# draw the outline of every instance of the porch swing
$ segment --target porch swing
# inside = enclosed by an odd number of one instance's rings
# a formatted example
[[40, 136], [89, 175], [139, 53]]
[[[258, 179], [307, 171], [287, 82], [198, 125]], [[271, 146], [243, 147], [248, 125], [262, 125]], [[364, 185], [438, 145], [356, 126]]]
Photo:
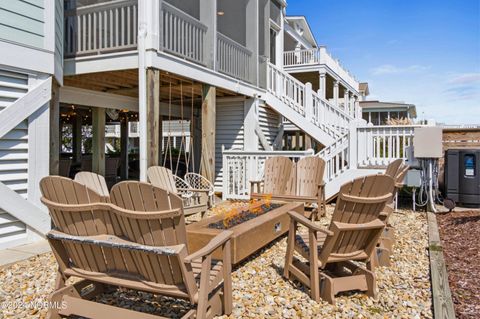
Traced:
[[[155, 186], [160, 187], [178, 195], [182, 198], [184, 206], [184, 211], [185, 215], [189, 215], [201, 212], [203, 218], [203, 214], [214, 205], [214, 189], [212, 183], [201, 175], [192, 171], [195, 166], [195, 157], [193, 149], [194, 141], [193, 133], [187, 137], [184, 125], [185, 120], [184, 113], [183, 82], [180, 80], [180, 119], [181, 127], [180, 144], [175, 164], [172, 152], [173, 151], [172, 120], [172, 84], [169, 83], [168, 122], [167, 138], [163, 158], [163, 166], [153, 166], [147, 169], [147, 177], [150, 183]], [[194, 89], [192, 84], [191, 93], [191, 109], [190, 120], [192, 132], [194, 128]], [[186, 173], [184, 179], [178, 176], [182, 155], [185, 162]], [[168, 160], [170, 168], [166, 168]], [[162, 143], [163, 141], [163, 131], [162, 133]], [[189, 137], [189, 143], [186, 142]]]

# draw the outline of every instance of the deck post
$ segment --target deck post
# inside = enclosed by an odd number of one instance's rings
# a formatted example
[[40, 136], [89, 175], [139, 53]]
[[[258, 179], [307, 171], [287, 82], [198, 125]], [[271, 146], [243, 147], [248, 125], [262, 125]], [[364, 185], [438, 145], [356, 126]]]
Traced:
[[217, 0], [202, 0], [200, 7], [200, 20], [203, 24], [207, 26], [207, 31], [205, 36], [204, 45], [203, 60], [207, 67], [216, 70], [216, 47], [217, 25]]
[[333, 94], [334, 104], [337, 108], [338, 107], [339, 95], [339, 81], [337, 80], [334, 81]]
[[324, 99], [326, 99], [326, 73], [324, 72], [319, 72], [319, 95]]
[[79, 162], [81, 161], [82, 149], [82, 116], [77, 113], [77, 114], [73, 123], [73, 154], [75, 162]]
[[159, 166], [160, 142], [160, 95], [160, 71], [157, 69], [149, 68], [147, 71], [147, 166]]
[[49, 165], [49, 171], [50, 175], [58, 175], [59, 172], [60, 144], [60, 96], [59, 91], [60, 87], [56, 81], [52, 81], [52, 88], [50, 106], [49, 112], [50, 116], [49, 122], [50, 124], [50, 142]]
[[129, 125], [128, 116], [129, 115], [125, 114], [125, 118], [121, 120], [121, 135], [120, 139], [121, 139], [120, 145], [121, 151], [121, 169], [120, 176], [122, 180], [124, 180], [128, 179], [128, 152], [129, 130]]
[[255, 98], [245, 99], [244, 104], [244, 150], [249, 151], [254, 151], [258, 150], [258, 145], [259, 140], [255, 132], [255, 124], [258, 123], [258, 99]]
[[246, 46], [252, 53], [252, 58], [251, 58], [248, 72], [249, 72], [248, 80], [252, 83], [258, 85], [258, 62], [258, 45], [259, 41], [258, 18], [258, 4], [256, 0], [249, 0], [246, 7], [246, 34], [248, 35], [246, 38]]
[[104, 175], [105, 173], [105, 122], [106, 116], [104, 108], [97, 108], [92, 109], [92, 171], [97, 174]]
[[203, 85], [202, 88], [202, 131], [201, 174], [213, 183], [215, 174], [215, 143], [216, 135], [215, 137], [216, 125], [216, 88], [208, 85]]

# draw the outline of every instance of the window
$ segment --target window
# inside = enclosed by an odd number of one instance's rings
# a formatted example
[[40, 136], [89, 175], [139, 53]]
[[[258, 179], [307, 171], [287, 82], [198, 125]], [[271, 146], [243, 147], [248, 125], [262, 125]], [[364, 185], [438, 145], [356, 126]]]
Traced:
[[271, 29], [270, 30], [270, 61], [272, 64], [276, 64], [276, 39], [277, 33], [275, 30]]

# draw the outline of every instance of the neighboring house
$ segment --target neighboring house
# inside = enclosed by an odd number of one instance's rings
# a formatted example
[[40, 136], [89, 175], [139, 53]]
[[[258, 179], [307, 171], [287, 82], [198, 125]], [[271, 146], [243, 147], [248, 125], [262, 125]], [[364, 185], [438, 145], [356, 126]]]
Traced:
[[[201, 173], [215, 183], [216, 190], [223, 192], [224, 198], [248, 198], [249, 179], [260, 177], [265, 158], [274, 154], [292, 157], [306, 156], [303, 151], [275, 152], [282, 149], [285, 122], [314, 143], [325, 146], [317, 155], [325, 159], [327, 168], [325, 176], [327, 197], [334, 196], [342, 183], [355, 177], [378, 171], [378, 167], [401, 155], [377, 151], [369, 127], [357, 127], [363, 123], [358, 102], [364, 95], [357, 80], [322, 46], [318, 46], [304, 17], [287, 17], [285, 0], [132, 0], [98, 1], [9, 0], [0, 2], [0, 183], [0, 249], [34, 241], [51, 227], [49, 217], [40, 201], [39, 181], [45, 175], [62, 173], [61, 164], [70, 161], [73, 166], [87, 167], [100, 174], [105, 174], [105, 138], [120, 135], [121, 178], [127, 178], [132, 165], [138, 166], [139, 179], [146, 180], [147, 167], [164, 163], [161, 158], [165, 150], [161, 141], [182, 131], [181, 126], [166, 128], [165, 121], [186, 121], [190, 130], [180, 137], [190, 138], [192, 159], [187, 169]], [[61, 154], [62, 125], [71, 125], [71, 154]], [[395, 131], [405, 144], [412, 132]], [[88, 134], [90, 154], [86, 154], [83, 140]], [[383, 136], [381, 129], [376, 129], [376, 141]], [[130, 143], [139, 154], [130, 154]], [[106, 128], [108, 124], [121, 128]]]
[[370, 101], [361, 101], [360, 105], [362, 109], [363, 119], [374, 125], [380, 125], [413, 124], [417, 116], [416, 111], [416, 106], [412, 104], [408, 104], [403, 102], [392, 102]]

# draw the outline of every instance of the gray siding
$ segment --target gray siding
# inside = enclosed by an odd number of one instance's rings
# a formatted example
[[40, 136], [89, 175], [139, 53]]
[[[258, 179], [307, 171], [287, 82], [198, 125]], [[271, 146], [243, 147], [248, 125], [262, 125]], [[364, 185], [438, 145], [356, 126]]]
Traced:
[[244, 129], [243, 125], [244, 111], [244, 101], [232, 101], [217, 99], [216, 112], [217, 115], [216, 120], [216, 144], [215, 155], [216, 153], [215, 162], [215, 187], [221, 187], [222, 181], [222, 144], [227, 149], [244, 149]]
[[[24, 197], [27, 198], [28, 174], [28, 124], [26, 120], [0, 139], [0, 182], [4, 184]], [[2, 110], [10, 105], [17, 99], [25, 94], [28, 90], [28, 75], [2, 70], [0, 68], [0, 115]], [[0, 209], [0, 243], [12, 240], [26, 235], [26, 228], [25, 224], [19, 221], [15, 217]]]
[[44, 48], [44, 30], [45, 24], [44, 17], [45, 13], [44, 4], [44, 0], [4, 0], [0, 2], [0, 39], [7, 40], [41, 48]]
[[[280, 115], [270, 108], [269, 107], [259, 106], [259, 123], [263, 133], [265, 136], [269, 144], [272, 145], [278, 133], [279, 129], [280, 121]], [[264, 149], [259, 141], [259, 146], [262, 151]]]

